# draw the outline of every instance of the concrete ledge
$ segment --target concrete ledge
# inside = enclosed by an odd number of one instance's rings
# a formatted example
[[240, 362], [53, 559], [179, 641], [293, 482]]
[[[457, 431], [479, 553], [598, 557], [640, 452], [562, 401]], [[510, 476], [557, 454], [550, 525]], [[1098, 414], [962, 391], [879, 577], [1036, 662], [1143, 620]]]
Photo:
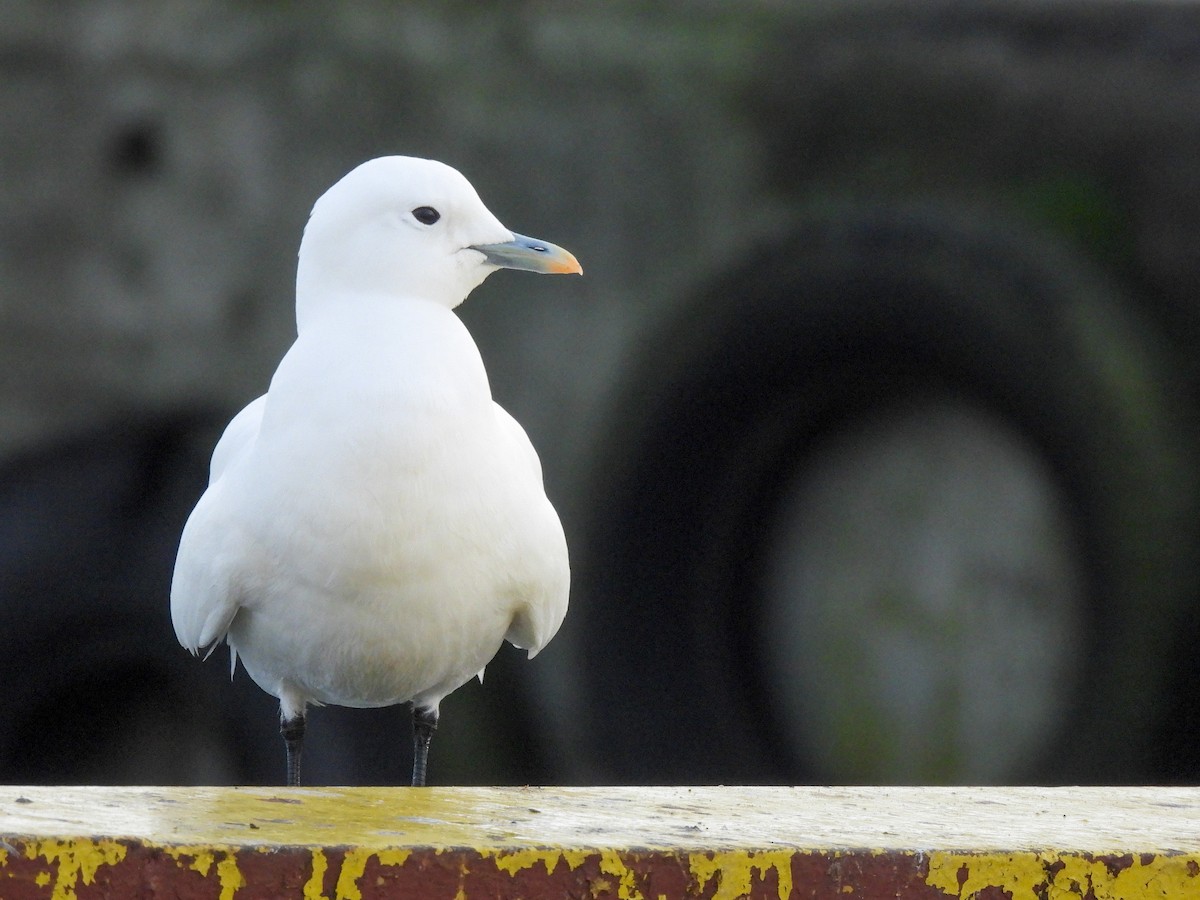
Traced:
[[1156, 898], [1200, 896], [1200, 789], [1112, 788], [381, 788], [352, 789], [0, 787], [0, 896], [6, 900], [155, 897], [255, 900], [262, 898], [446, 898], [646, 898], [945, 898]]

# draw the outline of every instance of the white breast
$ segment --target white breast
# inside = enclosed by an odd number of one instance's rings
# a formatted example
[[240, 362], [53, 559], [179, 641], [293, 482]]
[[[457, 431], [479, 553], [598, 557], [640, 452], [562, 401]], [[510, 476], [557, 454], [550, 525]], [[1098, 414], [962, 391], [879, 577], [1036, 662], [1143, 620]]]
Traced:
[[183, 540], [205, 545], [211, 565], [195, 576], [240, 607], [229, 628], [228, 639], [257, 683], [272, 694], [351, 706], [379, 706], [414, 699], [430, 707], [485, 666], [505, 637], [535, 653], [554, 635], [565, 613], [569, 577], [565, 541], [556, 515], [544, 493], [538, 459], [520, 427], [492, 401], [485, 373], [471, 338], [452, 311], [432, 304], [387, 298], [386, 304], [305, 330], [280, 365], [265, 402], [260, 430], [252, 446], [231, 462], [210, 489], [215, 502], [199, 504]]

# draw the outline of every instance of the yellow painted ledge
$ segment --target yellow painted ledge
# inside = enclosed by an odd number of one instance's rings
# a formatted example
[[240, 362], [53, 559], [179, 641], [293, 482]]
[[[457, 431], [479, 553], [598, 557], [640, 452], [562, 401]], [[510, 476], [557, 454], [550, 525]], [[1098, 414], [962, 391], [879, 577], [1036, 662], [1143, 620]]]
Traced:
[[410, 788], [354, 789], [0, 787], [0, 899], [77, 900], [155, 896], [228, 900], [420, 898], [454, 900], [487, 897], [664, 899], [681, 897], [733, 898], [1008, 898], [1012, 900], [1200, 898], [1200, 789], [1184, 788]]

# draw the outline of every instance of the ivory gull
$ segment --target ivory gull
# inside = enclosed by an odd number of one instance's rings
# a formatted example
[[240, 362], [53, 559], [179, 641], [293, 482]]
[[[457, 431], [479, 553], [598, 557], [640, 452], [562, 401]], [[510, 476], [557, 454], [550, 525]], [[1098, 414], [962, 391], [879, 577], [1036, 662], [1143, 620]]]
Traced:
[[567, 547], [559, 520], [543, 489], [540, 461], [520, 425], [493, 401], [479, 351], [453, 309], [496, 268], [582, 274], [576, 258], [558, 246], [512, 233], [498, 221], [460, 172], [436, 161], [394, 156], [367, 161], [336, 182], [314, 205], [300, 245], [296, 287], [297, 339], [280, 363], [267, 391], [235, 416], [214, 449], [208, 486], [183, 529], [171, 590], [171, 613], [178, 641], [192, 653], [209, 652], [224, 638], [256, 684], [279, 699], [289, 785], [298, 785], [307, 703], [375, 707], [411, 702], [414, 740], [413, 786], [423, 785], [440, 700], [482, 671], [505, 639], [534, 656], [554, 636], [567, 610], [569, 581]]

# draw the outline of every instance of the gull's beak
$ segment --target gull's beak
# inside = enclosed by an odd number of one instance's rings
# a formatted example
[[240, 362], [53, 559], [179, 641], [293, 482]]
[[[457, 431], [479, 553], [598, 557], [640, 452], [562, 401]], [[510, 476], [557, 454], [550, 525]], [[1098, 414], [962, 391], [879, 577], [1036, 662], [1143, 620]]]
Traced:
[[566, 274], [582, 274], [582, 268], [574, 256], [563, 248], [548, 242], [514, 233], [513, 240], [501, 243], [473, 245], [469, 248], [483, 253], [488, 263], [494, 266], [543, 273]]

